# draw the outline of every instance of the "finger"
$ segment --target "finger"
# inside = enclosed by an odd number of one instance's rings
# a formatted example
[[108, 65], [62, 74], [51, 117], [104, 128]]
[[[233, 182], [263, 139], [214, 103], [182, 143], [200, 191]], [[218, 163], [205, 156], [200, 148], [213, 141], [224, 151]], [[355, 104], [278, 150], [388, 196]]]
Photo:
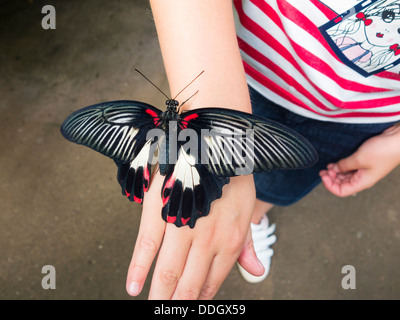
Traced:
[[328, 170], [321, 170], [319, 173], [319, 174], [321, 178], [326, 175], [328, 175]]
[[349, 183], [349, 179], [346, 180], [338, 178], [338, 176], [336, 173], [332, 173], [329, 169], [326, 173], [321, 175], [321, 178], [323, 183], [327, 190], [334, 194], [335, 195], [340, 197], [345, 196], [343, 192], [347, 187], [345, 186]]
[[177, 286], [173, 294], [172, 299], [189, 300], [194, 300], [198, 298], [206, 280], [208, 275], [209, 270], [215, 255], [214, 252], [210, 251], [209, 247], [203, 246], [205, 245], [192, 244], [184, 268], [184, 270], [180, 278]]
[[361, 169], [353, 173], [350, 179], [344, 181], [346, 182], [341, 184], [341, 190], [342, 196], [350, 196], [369, 188], [373, 186], [375, 182], [373, 178], [370, 173], [370, 170], [367, 170]]
[[356, 172], [357, 171], [343, 172], [337, 172], [332, 169], [329, 169], [328, 172], [329, 177], [336, 183], [338, 183], [342, 181], [346, 181], [351, 180], [351, 179]]
[[351, 172], [339, 173], [336, 175], [335, 180], [340, 181], [347, 181], [351, 180], [353, 176], [356, 172], [354, 171]]
[[237, 258], [237, 255], [216, 255], [211, 265], [207, 278], [201, 291], [199, 297], [200, 300], [209, 300], [214, 297], [232, 268]]
[[154, 192], [159, 196], [162, 181], [162, 177], [155, 177], [151, 187], [146, 195], [144, 199], [142, 215], [139, 230], [135, 247], [128, 271], [126, 286], [127, 292], [131, 295], [136, 296], [141, 292], [152, 263], [160, 246], [165, 230], [165, 223], [162, 219], [160, 214], [162, 205], [160, 201], [145, 201], [148, 199], [154, 199]]
[[171, 299], [183, 271], [190, 247], [192, 239], [191, 232], [192, 230], [187, 227], [178, 228], [172, 224], [168, 224], [166, 230], [163, 243], [158, 256], [154, 272], [149, 295], [149, 299], [162, 300]]
[[322, 175], [321, 178], [324, 185], [327, 190], [333, 194], [340, 197], [341, 195], [340, 185], [337, 183], [335, 183], [335, 181], [330, 175], [326, 173], [327, 174]]
[[364, 189], [368, 179], [366, 175], [361, 171], [357, 171], [349, 175], [343, 176], [342, 178], [338, 178], [332, 179], [332, 177], [327, 174], [321, 176], [322, 181], [327, 190], [335, 195], [340, 197], [344, 197], [352, 195], [361, 191]]
[[338, 171], [338, 169], [335, 164], [330, 164], [327, 166], [327, 170], [320, 170], [319, 174], [323, 183], [328, 190], [337, 195], [341, 192], [338, 188], [346, 183], [350, 183], [354, 182], [354, 177], [353, 177], [356, 172], [357, 171], [343, 172], [343, 173]]
[[260, 276], [264, 274], [265, 269], [263, 265], [257, 257], [254, 247], [251, 232], [251, 228], [249, 228], [243, 248], [237, 260], [241, 267], [251, 274], [255, 276]]
[[338, 161], [337, 163], [333, 164], [332, 169], [336, 172], [341, 172], [341, 173], [354, 171], [360, 169], [359, 157], [357, 156], [357, 152], [352, 155], [348, 157]]

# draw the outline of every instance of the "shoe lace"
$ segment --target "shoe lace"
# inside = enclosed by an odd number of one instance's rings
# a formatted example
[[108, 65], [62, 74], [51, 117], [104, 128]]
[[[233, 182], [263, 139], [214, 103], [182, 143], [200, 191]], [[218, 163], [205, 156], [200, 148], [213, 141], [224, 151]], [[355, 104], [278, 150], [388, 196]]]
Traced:
[[272, 256], [273, 254], [273, 250], [269, 247], [276, 242], [276, 236], [273, 234], [276, 228], [275, 223], [268, 227], [268, 224], [261, 224], [259, 225], [252, 225], [252, 234], [255, 252], [256, 252], [257, 256], [265, 255]]

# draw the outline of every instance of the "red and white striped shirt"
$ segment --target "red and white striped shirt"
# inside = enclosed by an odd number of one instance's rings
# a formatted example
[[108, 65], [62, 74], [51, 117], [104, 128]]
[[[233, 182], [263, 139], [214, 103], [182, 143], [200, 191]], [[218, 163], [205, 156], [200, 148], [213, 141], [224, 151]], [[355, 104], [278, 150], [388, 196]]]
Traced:
[[318, 120], [353, 123], [380, 123], [400, 120], [400, 0], [238, 0], [234, 0], [237, 35], [249, 84], [268, 99], [298, 114]]

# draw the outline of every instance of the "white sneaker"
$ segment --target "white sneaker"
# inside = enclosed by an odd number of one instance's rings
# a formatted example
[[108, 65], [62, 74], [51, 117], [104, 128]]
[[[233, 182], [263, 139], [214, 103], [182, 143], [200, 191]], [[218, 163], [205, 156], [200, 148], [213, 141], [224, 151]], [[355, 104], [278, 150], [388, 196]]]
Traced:
[[255, 224], [251, 223], [252, 237], [255, 251], [258, 258], [264, 266], [265, 270], [264, 274], [261, 276], [254, 276], [249, 273], [238, 264], [239, 270], [245, 280], [250, 283], [257, 283], [262, 281], [268, 276], [270, 268], [271, 262], [271, 258], [275, 252], [269, 247], [276, 242], [276, 236], [273, 234], [275, 230], [275, 224], [268, 226], [268, 218], [264, 215], [259, 224]]

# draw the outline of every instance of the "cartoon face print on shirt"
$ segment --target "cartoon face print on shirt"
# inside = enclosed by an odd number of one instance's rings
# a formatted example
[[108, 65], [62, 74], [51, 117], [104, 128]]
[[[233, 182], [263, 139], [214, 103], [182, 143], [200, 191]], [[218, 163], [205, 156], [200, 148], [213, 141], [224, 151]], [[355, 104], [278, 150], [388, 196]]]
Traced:
[[[399, 45], [400, 41], [400, 2], [395, 6], [386, 8], [377, 15], [372, 15], [367, 18], [364, 22], [365, 26], [364, 31], [365, 31], [366, 39], [371, 46], [375, 46], [384, 48], [389, 46], [389, 49], [393, 45]], [[359, 17], [361, 19], [366, 15], [362, 13], [358, 13]], [[371, 21], [368, 27], [367, 25], [369, 20]]]
[[400, 0], [367, 0], [361, 2], [321, 27], [320, 30], [330, 45], [337, 55], [343, 62], [356, 71], [366, 77], [389, 69], [400, 63]]

